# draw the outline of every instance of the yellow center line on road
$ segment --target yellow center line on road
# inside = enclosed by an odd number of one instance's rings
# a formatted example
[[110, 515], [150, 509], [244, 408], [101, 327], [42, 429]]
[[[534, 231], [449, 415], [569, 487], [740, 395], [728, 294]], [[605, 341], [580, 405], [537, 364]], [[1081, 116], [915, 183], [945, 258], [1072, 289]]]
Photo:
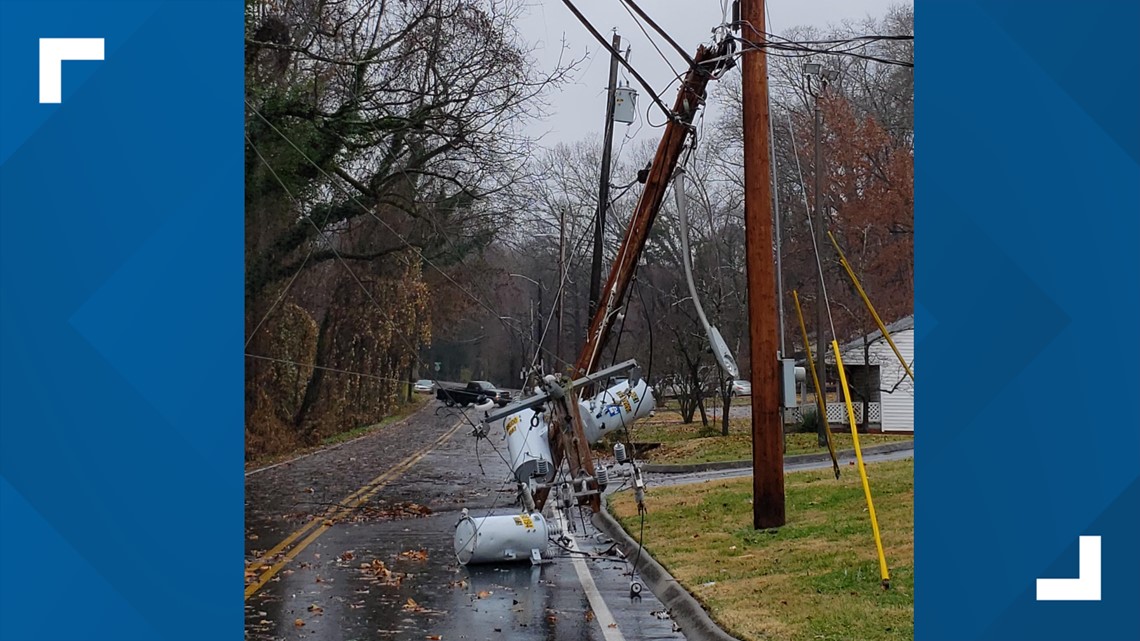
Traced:
[[[322, 516], [315, 517], [264, 555], [256, 562], [247, 564], [247, 569], [256, 563], [261, 563], [279, 553], [300, 537], [312, 530], [300, 543], [288, 550], [281, 559], [265, 570], [257, 580], [246, 586], [244, 598], [248, 599], [272, 579], [284, 566], [333, 525], [336, 519], [345, 516], [357, 507], [371, 499], [393, 479], [403, 474], [431, 451], [442, 444], [457, 432], [465, 421], [461, 420], [435, 441], [417, 452], [357, 490], [344, 499], [336, 506]], [[313, 526], [320, 524], [314, 531]]]
[[324, 513], [313, 517], [305, 524], [271, 549], [255, 559], [246, 563], [247, 570], [261, 566], [287, 548], [293, 541], [307, 533], [314, 527], [333, 517], [338, 511], [342, 509], [373, 485], [387, 479], [388, 471], [355, 491], [335, 505], [328, 507]]

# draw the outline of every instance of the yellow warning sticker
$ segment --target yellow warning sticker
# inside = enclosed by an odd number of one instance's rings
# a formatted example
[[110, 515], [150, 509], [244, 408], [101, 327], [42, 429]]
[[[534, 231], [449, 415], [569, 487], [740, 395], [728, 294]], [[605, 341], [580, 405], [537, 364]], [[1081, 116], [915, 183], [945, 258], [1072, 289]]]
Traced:
[[534, 524], [532, 519], [527, 515], [522, 515], [521, 520], [522, 524], [529, 529], [534, 529]]
[[510, 419], [507, 423], [506, 427], [506, 431], [507, 435], [512, 435], [517, 428], [517, 426], [520, 421], [520, 417], [516, 415]]
[[519, 517], [514, 517], [514, 521], [516, 525], [522, 526], [523, 522], [521, 518]]

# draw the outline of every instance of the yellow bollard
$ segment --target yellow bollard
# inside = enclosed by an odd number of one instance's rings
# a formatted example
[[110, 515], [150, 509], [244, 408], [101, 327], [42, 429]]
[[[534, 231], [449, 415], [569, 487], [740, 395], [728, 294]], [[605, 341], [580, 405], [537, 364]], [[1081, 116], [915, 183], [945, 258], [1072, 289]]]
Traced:
[[854, 448], [856, 455], [858, 468], [861, 478], [872, 524], [873, 532], [878, 554], [883, 588], [889, 589], [889, 574], [881, 539], [878, 523], [873, 504], [871, 492], [860, 448], [854, 413], [838, 343], [833, 339], [832, 345], [835, 355], [852, 435]]
[[820, 387], [818, 376], [811, 350], [797, 291], [793, 289], [793, 297], [801, 331], [803, 336], [807, 360], [816, 392], [818, 419], [824, 421], [826, 427], [825, 431], [828, 449], [832, 460], [836, 479], [840, 479], [840, 468], [834, 446], [826, 409], [826, 399]]
[[840, 249], [832, 233], [829, 230], [828, 235], [840, 258], [841, 264], [845, 269], [866, 307], [891, 347], [903, 368], [909, 377], [914, 381], [914, 376], [908, 364], [906, 363], [881, 319], [877, 313], [842, 251]]

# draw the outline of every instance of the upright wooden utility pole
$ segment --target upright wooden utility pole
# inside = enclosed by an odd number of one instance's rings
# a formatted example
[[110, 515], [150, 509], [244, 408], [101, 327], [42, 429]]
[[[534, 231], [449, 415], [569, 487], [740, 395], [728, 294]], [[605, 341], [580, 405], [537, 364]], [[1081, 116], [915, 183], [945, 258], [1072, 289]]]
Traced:
[[601, 164], [601, 172], [599, 184], [599, 197], [595, 221], [595, 230], [589, 294], [589, 314], [593, 314], [597, 308], [600, 286], [602, 262], [604, 225], [609, 203], [609, 189], [611, 174], [611, 159], [614, 121], [615, 97], [619, 57], [617, 53], [620, 49], [621, 37], [615, 33], [612, 40], [613, 52], [611, 56]]
[[763, 0], [740, 0], [740, 10], [742, 23], [753, 25], [748, 34], [757, 46], [743, 53], [742, 60], [746, 249], [749, 310], [749, 326], [752, 385], [753, 491], [754, 528], [759, 529], [779, 527], [785, 524], [784, 478], [778, 371], [778, 351], [776, 294], [773, 250], [771, 172], [769, 149], [770, 117], [767, 98], [767, 72], [764, 4]]

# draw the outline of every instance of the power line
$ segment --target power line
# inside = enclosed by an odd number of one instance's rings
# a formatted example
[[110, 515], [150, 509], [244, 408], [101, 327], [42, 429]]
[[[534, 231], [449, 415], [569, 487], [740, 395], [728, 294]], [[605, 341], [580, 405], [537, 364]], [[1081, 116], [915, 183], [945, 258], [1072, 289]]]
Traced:
[[675, 77], [680, 77], [679, 73], [665, 54], [661, 50], [637, 17], [623, 1], [623, 6], [650, 43], [673, 73]]
[[606, 50], [612, 55], [617, 57], [621, 63], [649, 93], [659, 108], [672, 120], [673, 114], [666, 106], [648, 83], [629, 63], [622, 59], [619, 52], [613, 49], [612, 45], [606, 41], [596, 29], [584, 16], [570, 0], [563, 0], [563, 2], [583, 25]]
[[353, 371], [312, 364], [248, 353], [245, 353], [246, 357], [280, 364], [284, 364], [356, 376], [360, 377], [401, 384], [406, 382], [401, 380]]
[[[533, 343], [533, 337], [527, 337], [504, 321], [502, 314], [458, 283], [453, 278], [424, 255], [421, 249], [413, 245], [393, 227], [373, 212], [354, 195], [336, 181], [326, 170], [313, 160], [291, 139], [267, 118], [246, 99], [247, 107], [293, 148], [306, 161], [323, 175], [350, 200], [387, 229], [404, 245], [413, 251], [420, 259], [481, 307], [492, 314], [508, 330]], [[554, 360], [570, 365], [557, 356], [548, 352]], [[330, 247], [339, 260], [343, 260], [330, 243]], [[266, 159], [258, 152], [259, 158], [268, 165]], [[281, 182], [280, 177], [273, 171], [275, 177]], [[322, 234], [325, 232], [318, 227], [317, 231]], [[316, 226], [310, 219], [306, 217], [307, 221]]]
[[631, 8], [668, 42], [682, 57], [690, 67], [694, 66], [695, 62], [691, 56], [664, 30], [638, 6], [634, 0], [622, 0], [623, 4]]
[[[750, 22], [740, 22], [755, 34], [764, 38], [764, 42], [756, 42], [746, 38], [734, 37], [746, 47], [741, 51], [761, 49], [796, 52], [797, 55], [782, 54], [786, 57], [807, 57], [811, 55], [843, 55], [874, 61], [880, 63], [913, 68], [913, 62], [888, 59], [853, 51], [881, 41], [913, 41], [913, 36], [899, 35], [876, 35], [854, 36], [846, 38], [800, 41], [794, 41], [779, 35], [759, 31]], [[824, 48], [814, 48], [808, 45], [831, 45]], [[772, 43], [771, 39], [780, 40]], [[841, 49], [842, 46], [849, 46], [845, 49]]]

